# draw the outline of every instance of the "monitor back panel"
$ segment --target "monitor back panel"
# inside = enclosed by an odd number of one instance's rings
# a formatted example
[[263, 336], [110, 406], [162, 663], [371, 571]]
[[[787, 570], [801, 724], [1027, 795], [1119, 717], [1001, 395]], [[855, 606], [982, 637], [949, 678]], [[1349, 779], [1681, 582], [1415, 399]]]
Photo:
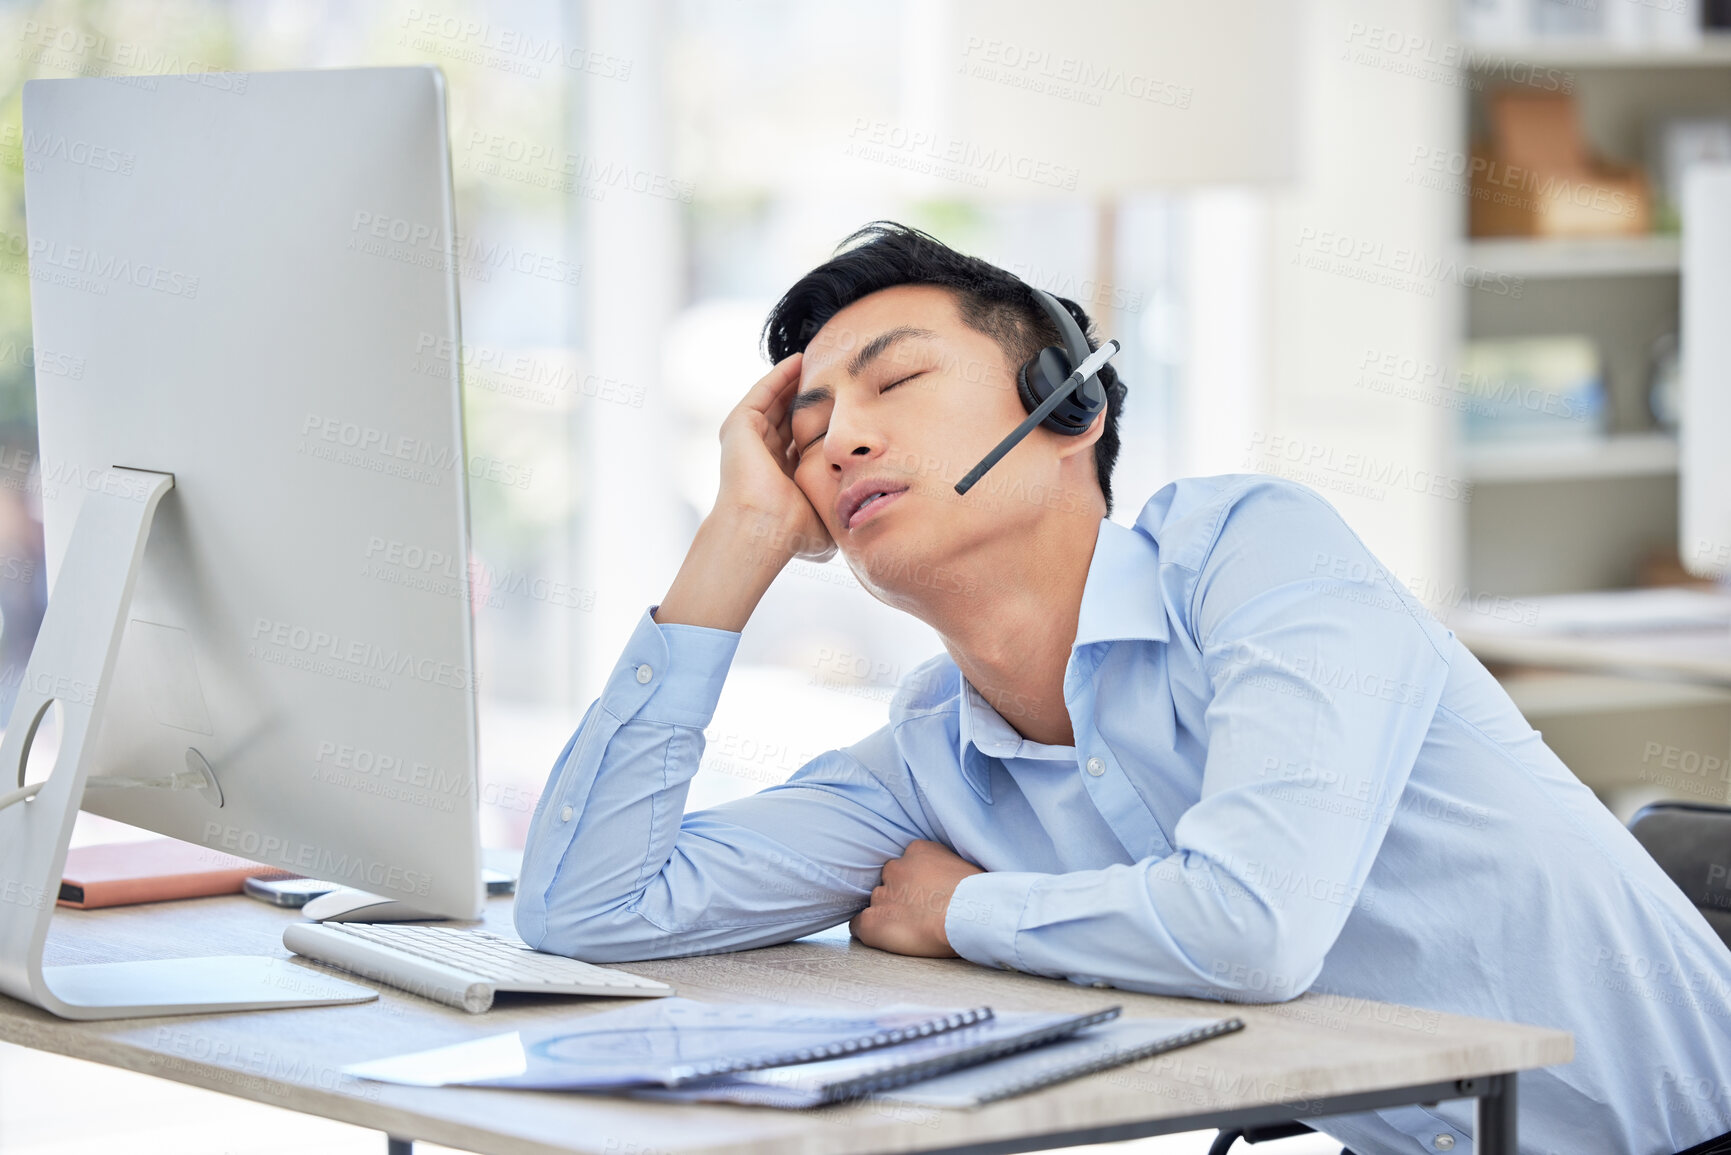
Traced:
[[459, 336], [450, 174], [442, 76], [433, 68], [384, 68], [313, 72], [30, 81], [24, 95], [26, 191], [40, 431], [39, 482], [51, 585], [85, 495], [112, 483], [109, 466], [170, 472], [176, 478], [150, 536], [102, 727], [95, 775], [160, 776], [186, 769], [189, 748], [210, 764], [225, 796], [219, 809], [194, 791], [88, 790], [84, 809], [261, 861], [463, 916], [480, 910], [473, 640], [468, 598], [467, 468], [454, 349]]

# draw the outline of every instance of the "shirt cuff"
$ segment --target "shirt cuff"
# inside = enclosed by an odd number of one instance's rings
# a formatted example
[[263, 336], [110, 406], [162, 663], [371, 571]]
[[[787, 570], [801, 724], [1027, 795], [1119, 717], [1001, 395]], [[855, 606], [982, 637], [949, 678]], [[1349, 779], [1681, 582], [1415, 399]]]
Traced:
[[987, 872], [963, 878], [955, 889], [945, 914], [945, 933], [953, 950], [966, 959], [980, 964], [1015, 970], [1024, 969], [1016, 945], [1016, 938], [1031, 889], [1043, 875], [1030, 872]]
[[741, 635], [737, 632], [682, 624], [659, 624], [652, 616], [658, 605], [646, 609], [608, 680], [602, 696], [602, 706], [623, 722], [635, 719], [701, 729], [710, 723]]

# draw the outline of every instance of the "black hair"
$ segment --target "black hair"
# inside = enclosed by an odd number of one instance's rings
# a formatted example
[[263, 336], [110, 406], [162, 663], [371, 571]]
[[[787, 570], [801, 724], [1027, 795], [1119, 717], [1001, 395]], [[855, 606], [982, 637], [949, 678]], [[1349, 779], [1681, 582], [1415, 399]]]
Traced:
[[[958, 252], [921, 230], [889, 221], [875, 221], [843, 240], [832, 258], [798, 280], [772, 308], [763, 329], [763, 345], [773, 363], [805, 348], [818, 331], [841, 309], [877, 291], [905, 284], [931, 284], [952, 290], [962, 322], [998, 343], [1014, 370], [1048, 344], [1066, 348], [1062, 336], [1025, 281], [986, 261]], [[1117, 427], [1127, 389], [1109, 364], [1098, 375], [1108, 400], [1103, 430], [1094, 447], [1097, 476], [1109, 516], [1112, 509], [1111, 475], [1121, 446]], [[1072, 300], [1058, 298], [1087, 338], [1090, 349], [1098, 348], [1087, 313]]]

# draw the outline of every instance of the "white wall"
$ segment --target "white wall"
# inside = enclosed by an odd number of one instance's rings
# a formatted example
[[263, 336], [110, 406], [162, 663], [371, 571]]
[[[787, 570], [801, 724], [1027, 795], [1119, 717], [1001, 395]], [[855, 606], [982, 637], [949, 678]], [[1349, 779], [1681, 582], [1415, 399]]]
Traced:
[[1457, 149], [1466, 99], [1453, 64], [1450, 7], [1444, 0], [1314, 0], [1295, 51], [1304, 63], [1297, 184], [1266, 198], [1267, 218], [1241, 199], [1217, 194], [1200, 202], [1191, 254], [1194, 282], [1193, 338], [1213, 343], [1190, 351], [1197, 376], [1188, 383], [1202, 465], [1280, 473], [1308, 483], [1328, 497], [1389, 567], [1421, 596], [1455, 581], [1464, 486], [1451, 456], [1453, 414], [1415, 390], [1405, 397], [1378, 392], [1362, 382], [1389, 378], [1366, 359], [1393, 356], [1400, 367], [1434, 365], [1446, 372], [1461, 316], [1460, 197], [1416, 182], [1415, 149]]

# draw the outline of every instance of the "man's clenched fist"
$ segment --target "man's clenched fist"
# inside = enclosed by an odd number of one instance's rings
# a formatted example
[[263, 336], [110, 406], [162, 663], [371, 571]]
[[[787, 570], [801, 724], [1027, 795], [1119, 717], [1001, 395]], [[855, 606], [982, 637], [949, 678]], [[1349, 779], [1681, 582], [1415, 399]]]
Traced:
[[881, 884], [873, 890], [870, 906], [850, 920], [851, 933], [869, 946], [900, 954], [930, 957], [956, 957], [945, 932], [945, 917], [954, 889], [964, 877], [984, 872], [935, 841], [916, 840], [907, 846], [902, 856], [883, 865]]

